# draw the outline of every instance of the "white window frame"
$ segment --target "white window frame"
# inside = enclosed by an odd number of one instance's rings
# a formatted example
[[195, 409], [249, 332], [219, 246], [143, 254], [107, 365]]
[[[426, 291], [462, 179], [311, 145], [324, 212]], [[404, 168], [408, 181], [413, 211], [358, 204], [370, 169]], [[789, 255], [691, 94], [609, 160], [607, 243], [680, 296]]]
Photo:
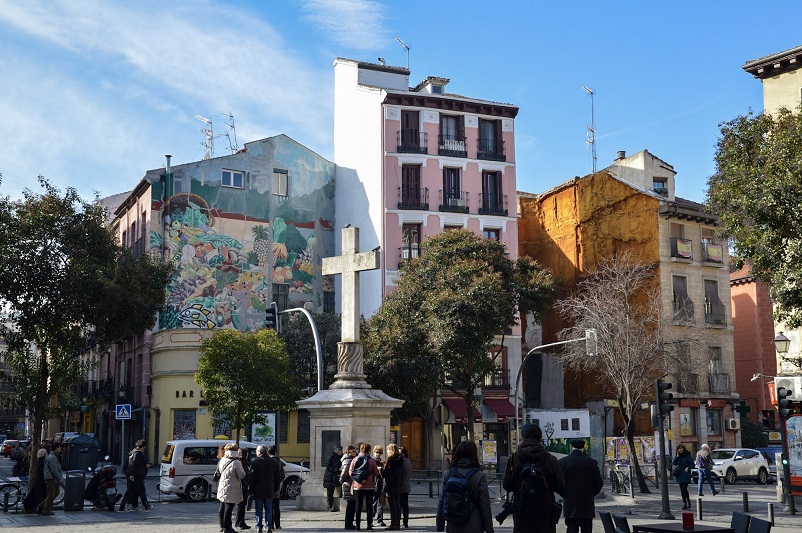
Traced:
[[[243, 171], [239, 171], [230, 169], [223, 169], [221, 172], [221, 185], [224, 187], [236, 188], [240, 189], [244, 188], [245, 174]], [[240, 175], [240, 181], [239, 186], [236, 182], [235, 176]]]
[[284, 197], [288, 197], [289, 193], [289, 178], [287, 170], [279, 169], [273, 169], [273, 177], [272, 192], [274, 196]]

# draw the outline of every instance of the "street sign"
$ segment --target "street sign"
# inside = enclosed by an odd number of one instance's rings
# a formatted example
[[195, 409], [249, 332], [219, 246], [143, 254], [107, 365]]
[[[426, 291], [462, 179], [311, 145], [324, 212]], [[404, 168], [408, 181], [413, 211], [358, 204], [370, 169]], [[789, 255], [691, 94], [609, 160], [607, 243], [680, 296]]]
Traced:
[[131, 404], [116, 404], [116, 420], [131, 420]]

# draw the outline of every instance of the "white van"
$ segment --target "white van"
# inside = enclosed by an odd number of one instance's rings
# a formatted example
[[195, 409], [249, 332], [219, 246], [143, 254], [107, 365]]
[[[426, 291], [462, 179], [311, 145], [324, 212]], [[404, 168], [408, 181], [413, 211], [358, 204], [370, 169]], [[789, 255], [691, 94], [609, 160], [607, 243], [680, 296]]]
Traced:
[[[164, 493], [177, 495], [190, 501], [202, 501], [211, 497], [216, 491], [216, 484], [213, 479], [218, 460], [218, 454], [222, 455], [220, 448], [235, 440], [210, 439], [212, 440], [176, 440], [166, 442], [160, 469], [160, 481], [156, 489]], [[282, 497], [295, 498], [300, 494], [300, 486], [306, 479], [309, 469], [293, 463], [288, 463], [283, 460], [285, 476], [282, 482]], [[249, 462], [255, 461], [257, 444], [240, 440], [239, 447], [249, 451]]]

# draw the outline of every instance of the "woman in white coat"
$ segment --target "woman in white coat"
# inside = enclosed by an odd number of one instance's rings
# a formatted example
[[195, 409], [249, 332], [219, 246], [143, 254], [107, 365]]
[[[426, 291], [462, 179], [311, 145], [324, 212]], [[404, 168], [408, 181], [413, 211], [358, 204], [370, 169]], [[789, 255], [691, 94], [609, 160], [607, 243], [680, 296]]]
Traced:
[[238, 444], [230, 443], [225, 446], [224, 456], [219, 460], [217, 470], [221, 473], [217, 488], [217, 499], [221, 502], [219, 511], [220, 531], [226, 533], [234, 533], [232, 526], [232, 513], [235, 505], [243, 500], [242, 481], [246, 474], [238, 455]]

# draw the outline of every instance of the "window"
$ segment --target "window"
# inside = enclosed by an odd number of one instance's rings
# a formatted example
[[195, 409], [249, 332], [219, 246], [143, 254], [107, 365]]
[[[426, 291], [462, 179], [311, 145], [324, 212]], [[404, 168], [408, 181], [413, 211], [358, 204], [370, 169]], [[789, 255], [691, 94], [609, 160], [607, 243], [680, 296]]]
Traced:
[[715, 230], [707, 228], [701, 228], [701, 239], [703, 243], [710, 243], [714, 242], [715, 236]]
[[288, 443], [288, 426], [289, 412], [279, 411], [277, 415], [279, 419], [278, 424], [278, 439], [280, 443]]
[[403, 264], [412, 259], [418, 258], [420, 253], [421, 231], [421, 224], [404, 224], [402, 228], [402, 246], [400, 251], [399, 264]]
[[421, 204], [421, 186], [420, 181], [421, 165], [402, 165], [402, 182], [400, 203], [399, 208], [407, 207], [412, 208], [420, 208]]
[[304, 409], [298, 411], [297, 430], [297, 443], [310, 443], [310, 428], [309, 411]]
[[441, 115], [441, 127], [439, 149], [439, 155], [458, 157], [467, 157], [461, 116], [445, 115]]
[[445, 167], [443, 171], [443, 180], [442, 203], [443, 210], [447, 211], [452, 210], [460, 211], [468, 205], [464, 194], [461, 189], [461, 183], [460, 168]]
[[579, 431], [580, 429], [580, 419], [578, 418], [572, 418], [571, 421], [571, 427], [572, 431]]
[[335, 313], [335, 293], [331, 291], [324, 291], [323, 296], [323, 309], [324, 313]]
[[485, 228], [483, 231], [483, 238], [488, 239], [499, 241], [500, 237], [501, 230], [494, 228]]
[[502, 194], [501, 172], [482, 172], [482, 197], [480, 214], [501, 214], [506, 215], [506, 198]]
[[725, 307], [718, 294], [718, 283], [714, 280], [704, 280], [705, 294], [705, 322], [710, 324], [723, 325], [725, 322]]
[[569, 429], [569, 423], [568, 419], [561, 419], [561, 430], [564, 431], [568, 431]]
[[274, 169], [273, 172], [273, 195], [283, 197], [288, 197], [288, 170]]
[[240, 171], [228, 170], [223, 169], [222, 174], [222, 186], [227, 187], [240, 188], [244, 188], [244, 173]]
[[662, 178], [655, 177], [653, 180], [652, 189], [654, 192], [663, 196], [668, 196], [667, 180], [666, 178]]
[[183, 464], [194, 465], [216, 465], [218, 461], [218, 446], [205, 446], [203, 447], [189, 447], [184, 449]]
[[703, 260], [705, 261], [717, 263], [723, 263], [723, 253], [724, 249], [722, 244], [716, 243], [715, 238], [715, 230], [707, 228], [701, 228], [701, 236], [703, 251]]
[[673, 276], [673, 304], [674, 320], [689, 320], [693, 319], [694, 311], [693, 303], [688, 296], [687, 285], [687, 281], [685, 277], [677, 276]]
[[686, 259], [692, 259], [692, 241], [685, 238], [684, 229], [684, 225], [676, 223], [670, 223], [670, 230], [671, 257], [676, 257]]
[[286, 310], [288, 307], [289, 284], [273, 284], [273, 300], [276, 304], [279, 312]]
[[463, 228], [463, 226], [459, 225], [444, 225], [444, 231], [446, 231], [459, 230]]
[[696, 433], [696, 426], [693, 408], [685, 407], [679, 407], [679, 414], [680, 436], [694, 436]]
[[443, 92], [443, 86], [438, 84], [434, 84], [431, 86], [432, 92], [432, 94], [442, 94]]
[[723, 373], [722, 364], [721, 347], [708, 347], [709, 365], [709, 370], [711, 374], [719, 374]]
[[479, 135], [477, 155], [478, 159], [503, 160], [503, 144], [501, 140], [500, 121], [494, 120], [487, 120], [479, 119]]
[[721, 409], [706, 409], [706, 419], [707, 435], [722, 435], [721, 413]]

